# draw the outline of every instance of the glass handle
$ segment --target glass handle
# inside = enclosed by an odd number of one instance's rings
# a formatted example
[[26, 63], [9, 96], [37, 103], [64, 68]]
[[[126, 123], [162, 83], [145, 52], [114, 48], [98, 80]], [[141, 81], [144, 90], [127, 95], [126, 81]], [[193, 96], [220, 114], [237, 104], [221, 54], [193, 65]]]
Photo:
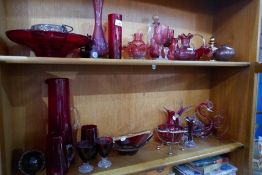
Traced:
[[78, 109], [75, 107], [71, 107], [71, 110], [74, 112], [75, 116], [74, 114], [75, 117], [73, 127], [74, 130], [78, 130], [76, 129], [80, 128], [80, 115]]
[[194, 34], [194, 37], [196, 37], [196, 36], [201, 38], [203, 48], [204, 47], [206, 46], [206, 42], [204, 38], [201, 34]]
[[67, 30], [69, 33], [73, 31], [73, 27], [68, 25], [63, 24], [62, 26], [64, 26]]

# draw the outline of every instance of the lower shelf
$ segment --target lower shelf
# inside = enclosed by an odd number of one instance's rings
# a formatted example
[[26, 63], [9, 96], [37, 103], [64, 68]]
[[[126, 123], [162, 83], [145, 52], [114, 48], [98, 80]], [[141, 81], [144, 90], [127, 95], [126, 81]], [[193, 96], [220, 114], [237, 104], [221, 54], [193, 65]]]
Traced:
[[[168, 146], [164, 146], [159, 150], [156, 149], [157, 143], [153, 141], [149, 143], [136, 154], [131, 156], [126, 156], [120, 155], [114, 152], [109, 155], [112, 165], [109, 169], [103, 170], [97, 167], [97, 163], [100, 158], [98, 155], [96, 160], [91, 161], [91, 164], [96, 168], [91, 174], [100, 175], [120, 175], [135, 173], [148, 170], [154, 169], [165, 166], [171, 165], [175, 165], [212, 156], [218, 155], [231, 152], [239, 148], [243, 147], [243, 144], [237, 142], [223, 141], [211, 137], [206, 139], [194, 139], [199, 147], [192, 149], [186, 149], [183, 151], [179, 150], [178, 146], [175, 146], [175, 155], [171, 156], [167, 156]], [[78, 167], [82, 162], [77, 158], [74, 164], [70, 169], [68, 175], [74, 175], [78, 174]]]

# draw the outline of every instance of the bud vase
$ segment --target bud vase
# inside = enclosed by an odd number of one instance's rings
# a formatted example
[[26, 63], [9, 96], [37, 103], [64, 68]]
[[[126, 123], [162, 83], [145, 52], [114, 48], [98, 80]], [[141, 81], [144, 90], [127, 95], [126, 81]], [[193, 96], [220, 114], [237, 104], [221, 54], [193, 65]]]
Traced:
[[106, 57], [107, 53], [107, 45], [104, 34], [103, 30], [102, 21], [102, 14], [103, 4], [104, 0], [93, 0], [94, 13], [95, 17], [95, 24], [93, 34], [93, 40], [94, 44], [93, 45], [93, 49], [95, 49], [98, 55], [98, 57]]

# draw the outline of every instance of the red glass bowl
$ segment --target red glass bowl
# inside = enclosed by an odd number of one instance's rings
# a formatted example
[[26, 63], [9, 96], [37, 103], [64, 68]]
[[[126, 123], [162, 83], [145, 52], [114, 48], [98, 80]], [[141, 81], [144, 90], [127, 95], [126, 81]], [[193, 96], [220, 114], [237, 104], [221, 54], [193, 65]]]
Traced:
[[33, 30], [27, 29], [29, 30], [10, 30], [6, 32], [7, 37], [14, 42], [24, 45], [28, 47], [34, 52], [36, 56], [43, 57], [65, 57], [71, 52], [75, 49], [76, 49], [88, 44], [91, 40], [91, 36], [87, 36], [71, 33], [64, 33], [60, 32], [48, 31]]
[[151, 138], [152, 138], [153, 134], [153, 132], [151, 131], [145, 131], [143, 132], [136, 133], [134, 134], [130, 134], [126, 136], [122, 136], [120, 137], [114, 138], [114, 149], [120, 153], [120, 154], [127, 155], [132, 155], [138, 152], [139, 149], [143, 147], [146, 143], [148, 143]]
[[187, 132], [183, 127], [172, 124], [162, 124], [158, 126], [157, 130], [157, 134], [160, 140], [164, 142], [165, 143], [176, 143], [180, 142], [183, 135], [183, 134]]

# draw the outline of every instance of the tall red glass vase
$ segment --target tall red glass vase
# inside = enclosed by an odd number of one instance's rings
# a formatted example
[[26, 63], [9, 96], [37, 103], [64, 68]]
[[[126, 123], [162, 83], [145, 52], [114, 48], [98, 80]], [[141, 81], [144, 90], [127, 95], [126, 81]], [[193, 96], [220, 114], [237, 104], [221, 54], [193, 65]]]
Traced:
[[94, 44], [93, 45], [93, 49], [97, 51], [98, 57], [106, 57], [108, 52], [107, 44], [105, 38], [103, 30], [102, 21], [102, 12], [104, 0], [93, 0], [94, 13], [95, 17], [95, 24], [93, 34], [93, 40]]
[[69, 166], [73, 159], [74, 154], [73, 151], [73, 133], [71, 123], [70, 111], [69, 86], [69, 79], [65, 78], [54, 78], [50, 79], [47, 79], [46, 82], [48, 86], [48, 134], [51, 135], [58, 135], [62, 137], [63, 143], [66, 149], [66, 155], [68, 166]]
[[108, 17], [108, 38], [109, 54], [109, 58], [112, 58], [121, 59], [122, 40], [122, 15], [120, 14], [109, 14]]

